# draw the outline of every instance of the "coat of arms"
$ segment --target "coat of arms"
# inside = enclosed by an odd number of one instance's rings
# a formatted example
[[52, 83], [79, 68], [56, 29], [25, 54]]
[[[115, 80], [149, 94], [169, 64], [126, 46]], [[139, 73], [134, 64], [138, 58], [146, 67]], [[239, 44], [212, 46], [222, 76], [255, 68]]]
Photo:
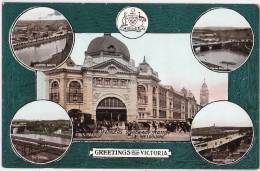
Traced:
[[[148, 25], [148, 19], [146, 15], [141, 9], [134, 7], [130, 7], [122, 10], [119, 14], [117, 20], [117, 26], [120, 32], [125, 36], [130, 38], [134, 38], [139, 37], [145, 33], [147, 29]], [[134, 32], [139, 33], [135, 36], [131, 34], [131, 36], [125, 34], [123, 34], [127, 32]]]

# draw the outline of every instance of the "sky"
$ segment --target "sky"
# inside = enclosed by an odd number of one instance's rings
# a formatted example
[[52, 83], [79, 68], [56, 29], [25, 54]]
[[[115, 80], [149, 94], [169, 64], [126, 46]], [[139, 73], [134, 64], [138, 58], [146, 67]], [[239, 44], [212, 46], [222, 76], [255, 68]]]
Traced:
[[59, 105], [53, 102], [42, 100], [38, 101], [35, 101], [27, 104], [18, 110], [13, 119], [14, 120], [22, 119], [25, 120], [57, 120], [61, 119], [64, 120], [68, 120], [70, 119], [68, 115], [64, 109]]
[[220, 102], [215, 102], [208, 105], [201, 109], [196, 115], [192, 123], [192, 128], [206, 127], [215, 125], [216, 126], [227, 126], [248, 127], [252, 127], [253, 125], [251, 120], [248, 114], [239, 106], [233, 103], [226, 101], [218, 101]]
[[[148, 34], [148, 33], [137, 39], [129, 39], [124, 37], [119, 33], [112, 33], [112, 35], [127, 45], [130, 53], [130, 57], [135, 60], [135, 64], [136, 66], [143, 61], [143, 57], [145, 56], [147, 61], [154, 70], [158, 72], [162, 85], [172, 85], [175, 90], [180, 91], [184, 87], [187, 89], [191, 89], [197, 101], [199, 102], [200, 89], [205, 77], [206, 84], [208, 85], [210, 96], [210, 101], [228, 99], [228, 75], [225, 73], [219, 73], [211, 71], [199, 63], [193, 54], [190, 44], [190, 34]], [[86, 51], [91, 40], [95, 38], [103, 35], [103, 33], [81, 33], [79, 34], [75, 34], [75, 44], [71, 56], [72, 60], [78, 65], [82, 65], [84, 61]]]
[[196, 21], [195, 27], [220, 27], [218, 26], [225, 27], [250, 27], [249, 23], [247, 21], [242, 15], [235, 11], [230, 9], [221, 8], [217, 8], [209, 11], [202, 15], [197, 22]]
[[50, 8], [44, 7], [36, 7], [38, 8], [34, 8], [30, 9], [21, 15], [18, 20], [64, 20], [65, 18], [62, 14], [55, 10]]

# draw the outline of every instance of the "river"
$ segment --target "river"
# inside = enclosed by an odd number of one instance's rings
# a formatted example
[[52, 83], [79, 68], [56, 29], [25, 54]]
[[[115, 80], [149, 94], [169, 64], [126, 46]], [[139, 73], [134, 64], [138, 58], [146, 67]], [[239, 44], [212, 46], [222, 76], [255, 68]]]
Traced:
[[60, 52], [64, 49], [66, 42], [66, 38], [58, 40], [48, 43], [42, 44], [39, 46], [35, 46], [22, 49], [21, 49], [14, 51], [15, 54], [19, 59], [21, 61], [25, 64], [29, 66], [30, 66], [31, 62], [40, 62], [48, 59], [52, 57], [52, 55], [53, 55]]
[[[198, 52], [197, 56], [200, 61], [204, 61], [210, 63], [221, 66], [222, 67], [225, 69], [234, 70], [236, 69], [247, 60], [247, 55], [243, 53], [239, 52], [232, 51], [227, 49], [216, 49], [218, 50], [213, 50]], [[222, 61], [229, 62], [233, 62], [236, 64], [232, 65], [229, 65], [221, 63]]]

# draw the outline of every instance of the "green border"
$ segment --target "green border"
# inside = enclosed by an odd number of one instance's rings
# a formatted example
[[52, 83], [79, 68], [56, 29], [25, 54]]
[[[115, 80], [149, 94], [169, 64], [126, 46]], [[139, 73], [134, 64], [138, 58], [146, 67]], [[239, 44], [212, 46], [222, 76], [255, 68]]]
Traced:
[[[3, 68], [2, 72], [3, 76], [2, 85], [3, 90], [2, 127], [2, 163], [3, 167], [14, 168], [41, 168], [45, 167], [62, 168], [180, 168], [184, 169], [189, 168], [215, 168], [255, 169], [259, 167], [259, 31], [259, 10], [257, 5], [253, 5], [245, 4], [241, 5], [229, 4], [99, 4], [61, 3], [4, 3], [2, 7], [3, 25], [2, 49], [3, 51]], [[59, 161], [44, 165], [37, 165], [26, 162], [16, 156], [11, 147], [9, 140], [9, 125], [14, 114], [20, 107], [36, 98], [36, 86], [35, 73], [24, 68], [18, 63], [14, 59], [9, 47], [8, 39], [11, 26], [19, 14], [26, 9], [35, 6], [44, 6], [53, 8], [64, 14], [71, 23], [75, 33], [117, 32], [115, 21], [118, 12], [123, 8], [127, 6], [135, 6], [140, 8], [146, 13], [149, 18], [149, 27], [147, 32], [154, 33], [190, 33], [197, 18], [204, 12], [213, 7], [224, 7], [236, 10], [248, 20], [254, 32], [254, 48], [248, 61], [239, 69], [233, 72], [229, 76], [229, 100], [238, 104], [244, 108], [249, 114], [253, 121], [255, 134], [255, 140], [252, 148], [248, 154], [238, 163], [222, 166], [211, 164], [201, 159], [194, 150], [191, 143], [175, 142], [156, 143], [148, 142], [144, 143], [132, 142], [88, 142], [90, 143], [79, 142], [73, 143], [67, 154]], [[94, 147], [121, 148], [169, 148], [174, 154], [168, 159], [151, 159], [127, 158], [115, 159], [100, 159], [89, 157], [89, 150]]]

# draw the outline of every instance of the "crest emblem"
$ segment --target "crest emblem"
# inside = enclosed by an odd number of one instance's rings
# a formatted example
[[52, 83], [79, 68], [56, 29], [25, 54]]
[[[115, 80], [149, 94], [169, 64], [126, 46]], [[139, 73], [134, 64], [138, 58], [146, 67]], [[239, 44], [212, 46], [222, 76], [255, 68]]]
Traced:
[[126, 8], [125, 8], [119, 12], [116, 23], [117, 23], [117, 27], [120, 33], [124, 36], [128, 38], [137, 38], [142, 36], [146, 31], [148, 27], [148, 19], [146, 15], [141, 9], [134, 7], [128, 7]]

